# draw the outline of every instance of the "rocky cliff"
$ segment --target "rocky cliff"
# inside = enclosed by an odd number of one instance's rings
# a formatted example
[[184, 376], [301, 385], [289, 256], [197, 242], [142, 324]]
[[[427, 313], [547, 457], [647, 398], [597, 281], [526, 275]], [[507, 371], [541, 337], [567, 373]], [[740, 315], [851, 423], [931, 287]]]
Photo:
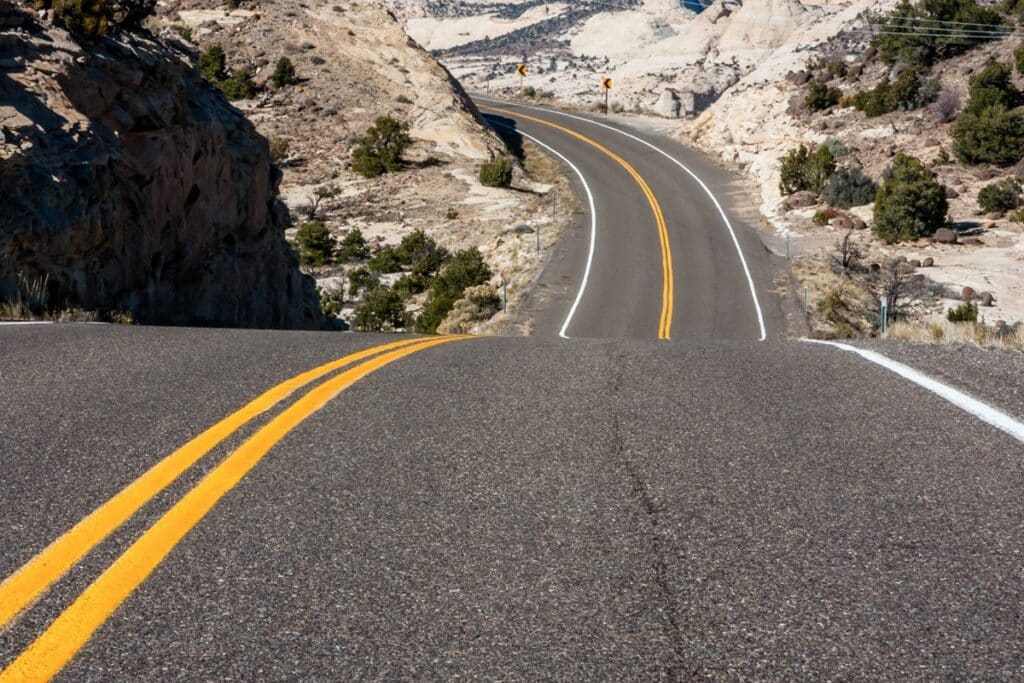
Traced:
[[288, 223], [287, 209], [275, 199], [280, 174], [271, 164], [267, 143], [248, 120], [193, 71], [184, 52], [145, 36], [122, 34], [83, 48], [43, 16], [38, 17], [0, 0], [0, 297], [11, 297], [21, 281], [46, 281], [51, 306], [73, 306], [104, 311], [130, 311], [136, 320], [155, 323], [304, 328], [317, 327], [321, 322], [313, 281], [300, 273], [283, 233]]

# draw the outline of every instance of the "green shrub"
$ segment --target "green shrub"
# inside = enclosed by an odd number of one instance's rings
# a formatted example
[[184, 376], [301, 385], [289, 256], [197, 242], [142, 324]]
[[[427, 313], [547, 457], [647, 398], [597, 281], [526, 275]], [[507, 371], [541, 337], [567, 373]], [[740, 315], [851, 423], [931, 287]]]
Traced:
[[111, 29], [124, 30], [138, 29], [145, 18], [153, 14], [157, 0], [38, 0], [29, 4], [35, 9], [52, 9], [54, 17], [77, 41], [89, 42], [107, 34]]
[[215, 85], [227, 77], [226, 62], [226, 56], [224, 50], [219, 44], [215, 44], [199, 55], [198, 61], [198, 65], [200, 73], [208, 82]]
[[974, 0], [923, 0], [916, 4], [903, 0], [886, 18], [884, 29], [877, 34], [871, 43], [879, 49], [882, 60], [890, 64], [901, 62], [922, 66], [929, 66], [940, 60], [961, 54], [984, 42], [996, 39], [995, 32], [945, 31], [924, 31], [921, 26], [940, 25], [1003, 25], [1003, 17], [994, 10], [982, 7]]
[[1014, 178], [1010, 177], [987, 185], [979, 192], [979, 204], [983, 211], [991, 213], [996, 212], [1002, 213], [1016, 209], [1021, 206], [1021, 184]]
[[335, 240], [326, 226], [322, 221], [316, 220], [301, 224], [295, 237], [298, 244], [301, 263], [306, 266], [317, 267], [325, 265], [331, 261], [335, 246]]
[[1005, 167], [1017, 163], [1024, 155], [1024, 117], [1017, 113], [1008, 111], [1005, 106], [998, 104], [977, 113], [966, 111], [959, 116], [952, 128], [951, 133], [955, 141], [954, 150], [956, 157], [961, 161], [969, 164], [990, 163]]
[[392, 289], [384, 286], [377, 286], [368, 293], [364, 302], [355, 311], [355, 325], [356, 329], [367, 332], [387, 332], [408, 328], [408, 320], [403, 300], [400, 294]]
[[1021, 104], [1021, 93], [1014, 85], [1012, 81], [1012, 72], [1009, 66], [990, 59], [982, 70], [970, 79], [969, 93], [970, 99], [965, 111], [975, 114], [979, 114], [992, 106], [1001, 105], [1007, 109], [1012, 109]]
[[403, 275], [393, 284], [393, 290], [399, 294], [403, 301], [408, 299], [415, 294], [419, 293], [424, 290], [419, 288], [413, 278], [408, 275]]
[[525, 86], [523, 89], [522, 94], [524, 97], [534, 99], [532, 98], [536, 98], [537, 94], [536, 88], [532, 86]]
[[839, 89], [830, 87], [827, 85], [816, 80], [812, 80], [808, 87], [808, 91], [805, 98], [805, 105], [810, 112], [818, 112], [837, 105], [842, 97], [842, 93]]
[[474, 247], [457, 253], [438, 276], [434, 278], [424, 310], [417, 320], [417, 330], [423, 333], [433, 334], [458, 300], [462, 298], [464, 291], [469, 287], [484, 284], [491, 278], [491, 272], [478, 249]]
[[396, 253], [402, 265], [411, 268], [410, 288], [414, 294], [428, 289], [437, 273], [448, 259], [448, 252], [422, 231], [418, 230], [405, 236], [402, 241], [396, 249]]
[[394, 247], [389, 246], [385, 246], [370, 258], [367, 263], [367, 267], [370, 272], [382, 274], [393, 273], [400, 271], [402, 266], [401, 261], [398, 256]]
[[369, 128], [352, 154], [352, 170], [368, 178], [378, 177], [384, 174], [401, 170], [403, 154], [413, 142], [408, 133], [409, 125], [405, 122], [400, 122], [389, 116], [377, 118], [374, 126]]
[[482, 165], [479, 174], [480, 181], [484, 186], [506, 188], [510, 186], [513, 178], [513, 166], [511, 161], [505, 157], [501, 156], [493, 159]]
[[106, 0], [54, 0], [53, 4], [54, 18], [77, 39], [83, 41], [90, 41], [106, 34], [109, 25], [110, 3]]
[[937, 79], [923, 79], [917, 69], [907, 69], [891, 82], [886, 77], [875, 88], [857, 93], [850, 100], [851, 105], [862, 111], [869, 117], [875, 117], [899, 110], [914, 110], [925, 106], [935, 100], [939, 93], [939, 83]]
[[831, 74], [839, 78], [845, 78], [848, 74], [849, 70], [846, 61], [842, 59], [833, 59], [826, 66], [826, 70]]
[[324, 288], [318, 288], [320, 305], [321, 311], [326, 315], [337, 317], [341, 312], [344, 302], [344, 292], [342, 288], [335, 291], [328, 290]]
[[878, 191], [875, 202], [873, 230], [876, 235], [888, 243], [915, 239], [933, 232], [945, 223], [948, 204], [945, 188], [935, 180], [935, 175], [914, 157], [898, 154], [886, 175], [886, 181]]
[[826, 146], [820, 146], [812, 152], [806, 146], [802, 145], [788, 152], [781, 160], [781, 168], [780, 191], [785, 195], [789, 195], [799, 191], [808, 191], [820, 193], [836, 168], [835, 158]]
[[363, 267], [355, 270], [349, 273], [349, 292], [351, 297], [358, 297], [362, 294], [364, 295], [375, 289], [379, 284], [379, 278], [374, 274], [370, 272], [367, 268]]
[[1014, 61], [1016, 69], [1018, 73], [1024, 73], [1024, 41], [1014, 50]]
[[277, 89], [288, 85], [299, 83], [294, 66], [290, 59], [285, 56], [281, 56], [277, 62], [271, 77], [271, 81]]
[[849, 148], [840, 140], [836, 138], [828, 138], [823, 144], [829, 151], [835, 160], [848, 156], [850, 152]]
[[354, 228], [348, 232], [341, 241], [338, 251], [338, 259], [340, 263], [349, 263], [355, 260], [361, 260], [366, 259], [369, 255], [369, 247], [360, 229]]
[[878, 189], [876, 183], [858, 168], [840, 168], [832, 175], [822, 192], [821, 196], [829, 205], [844, 209], [868, 204], [874, 201]]
[[978, 306], [972, 302], [963, 302], [954, 309], [949, 309], [947, 313], [947, 321], [954, 323], [976, 323], [978, 319]]
[[218, 86], [228, 100], [232, 101], [250, 99], [256, 95], [257, 88], [252, 79], [251, 73], [246, 69], [239, 69], [234, 71], [230, 77], [219, 82]]
[[820, 210], [814, 214], [812, 218], [812, 222], [817, 225], [822, 226], [828, 225], [830, 218], [827, 212]]
[[421, 230], [417, 230], [404, 236], [400, 243], [395, 250], [397, 256], [400, 262], [404, 266], [412, 266], [421, 256], [429, 251], [433, 251], [438, 249], [435, 241], [429, 237]]
[[1015, 15], [1019, 18], [1024, 18], [1024, 0], [1002, 0], [999, 6], [999, 10], [1007, 14]]

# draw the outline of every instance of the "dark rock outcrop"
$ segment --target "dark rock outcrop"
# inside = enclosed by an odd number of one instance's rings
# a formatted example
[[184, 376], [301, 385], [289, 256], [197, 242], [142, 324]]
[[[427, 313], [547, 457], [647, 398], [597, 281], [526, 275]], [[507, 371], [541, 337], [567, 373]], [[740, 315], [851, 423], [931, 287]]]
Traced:
[[193, 71], [186, 54], [145, 36], [123, 34], [82, 48], [64, 31], [0, 0], [0, 226], [0, 296], [12, 296], [20, 279], [48, 280], [50, 303], [106, 311], [131, 311], [136, 320], [153, 323], [295, 328], [318, 328], [322, 322], [312, 279], [302, 275], [284, 235], [289, 213], [275, 197], [280, 174], [270, 161], [267, 141], [257, 134], [251, 123]]

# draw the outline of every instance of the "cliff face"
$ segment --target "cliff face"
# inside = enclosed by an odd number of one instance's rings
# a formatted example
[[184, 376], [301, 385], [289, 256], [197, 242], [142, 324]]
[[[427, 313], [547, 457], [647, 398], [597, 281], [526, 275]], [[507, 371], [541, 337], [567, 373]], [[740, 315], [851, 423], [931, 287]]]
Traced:
[[100, 310], [127, 310], [142, 322], [264, 327], [313, 328], [321, 323], [313, 281], [302, 275], [282, 233], [288, 222], [287, 210], [274, 198], [280, 175], [271, 164], [267, 145], [246, 118], [192, 72], [183, 53], [144, 37], [122, 35], [82, 49], [64, 31], [0, 0], [0, 239], [0, 296], [12, 296], [20, 279], [48, 280], [50, 303]]

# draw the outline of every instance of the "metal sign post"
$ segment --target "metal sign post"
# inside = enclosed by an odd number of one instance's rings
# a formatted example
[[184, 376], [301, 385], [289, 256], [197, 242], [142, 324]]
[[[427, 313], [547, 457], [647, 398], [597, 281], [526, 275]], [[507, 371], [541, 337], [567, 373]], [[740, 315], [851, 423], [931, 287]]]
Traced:
[[609, 97], [610, 91], [613, 86], [613, 82], [610, 77], [606, 77], [602, 79], [601, 86], [604, 92], [605, 97], [604, 106], [604, 112], [607, 117], [609, 110]]

